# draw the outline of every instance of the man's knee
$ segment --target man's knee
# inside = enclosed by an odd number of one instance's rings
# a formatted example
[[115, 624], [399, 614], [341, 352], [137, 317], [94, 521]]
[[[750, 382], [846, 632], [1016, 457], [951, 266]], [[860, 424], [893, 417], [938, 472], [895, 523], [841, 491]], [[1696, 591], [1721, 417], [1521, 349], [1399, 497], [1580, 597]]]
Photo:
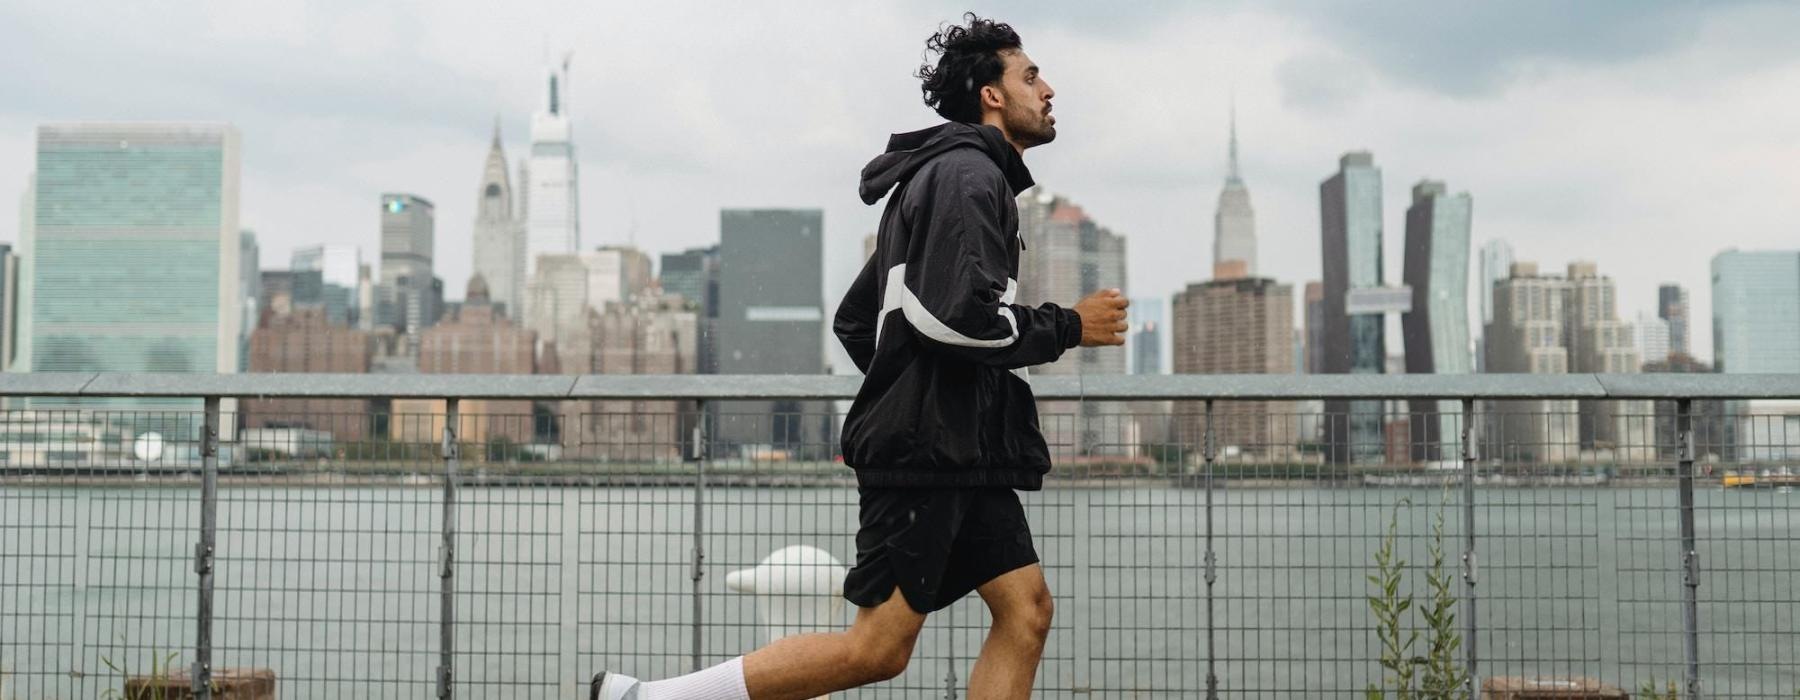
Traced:
[[856, 674], [864, 683], [886, 681], [901, 675], [908, 666], [913, 649], [912, 640], [889, 636], [868, 635], [853, 640], [850, 656], [850, 663]]
[[1054, 616], [1055, 604], [1048, 588], [1039, 588], [1036, 592], [1026, 597], [1018, 604], [1010, 607], [995, 620], [997, 625], [1004, 626], [1018, 633], [1040, 640], [1047, 638]]

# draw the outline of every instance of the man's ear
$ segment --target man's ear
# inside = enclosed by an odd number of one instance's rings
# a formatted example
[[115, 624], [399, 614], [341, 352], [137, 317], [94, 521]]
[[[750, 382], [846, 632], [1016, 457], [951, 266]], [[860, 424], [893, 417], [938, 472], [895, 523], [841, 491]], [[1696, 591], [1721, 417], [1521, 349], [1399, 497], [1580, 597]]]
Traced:
[[980, 102], [982, 106], [995, 109], [1004, 109], [1004, 97], [999, 88], [993, 85], [986, 85], [981, 87], [978, 93]]

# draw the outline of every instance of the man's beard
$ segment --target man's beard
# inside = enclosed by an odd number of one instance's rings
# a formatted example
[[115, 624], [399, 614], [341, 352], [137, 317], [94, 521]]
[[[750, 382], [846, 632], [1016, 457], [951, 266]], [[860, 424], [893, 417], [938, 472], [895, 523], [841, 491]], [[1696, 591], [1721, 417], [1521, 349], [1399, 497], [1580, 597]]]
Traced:
[[1056, 127], [1049, 122], [1047, 115], [1040, 111], [1021, 109], [1015, 110], [1007, 110], [1003, 117], [1009, 135], [1023, 147], [1031, 147], [1051, 143], [1056, 137]]

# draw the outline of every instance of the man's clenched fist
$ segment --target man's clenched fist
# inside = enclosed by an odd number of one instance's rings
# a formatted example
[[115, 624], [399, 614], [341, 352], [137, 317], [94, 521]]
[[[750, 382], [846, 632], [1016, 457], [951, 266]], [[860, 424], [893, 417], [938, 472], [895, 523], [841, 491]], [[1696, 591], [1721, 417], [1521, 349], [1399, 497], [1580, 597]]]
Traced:
[[1082, 330], [1080, 346], [1086, 347], [1123, 345], [1125, 341], [1124, 334], [1129, 328], [1125, 310], [1130, 304], [1118, 289], [1105, 289], [1090, 295], [1076, 304], [1074, 309], [1081, 318]]

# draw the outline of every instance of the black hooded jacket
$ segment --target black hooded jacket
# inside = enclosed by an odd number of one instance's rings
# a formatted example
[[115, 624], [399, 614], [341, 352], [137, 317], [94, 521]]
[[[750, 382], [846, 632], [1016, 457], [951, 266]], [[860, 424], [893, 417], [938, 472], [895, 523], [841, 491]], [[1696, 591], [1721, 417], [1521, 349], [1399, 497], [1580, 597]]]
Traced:
[[1080, 342], [1081, 324], [1075, 311], [1047, 303], [1034, 308], [1015, 304], [1021, 245], [1016, 196], [1034, 182], [1019, 156], [996, 127], [950, 122], [930, 129], [892, 136], [886, 151], [862, 169], [861, 199], [871, 205], [893, 190], [882, 216], [875, 252], [840, 303], [833, 330], [866, 378], [846, 418], [841, 449], [862, 486], [891, 487], [1001, 486], [1037, 490], [1050, 466], [1049, 452], [1039, 427], [1035, 400], [1022, 368], [1053, 361]]

